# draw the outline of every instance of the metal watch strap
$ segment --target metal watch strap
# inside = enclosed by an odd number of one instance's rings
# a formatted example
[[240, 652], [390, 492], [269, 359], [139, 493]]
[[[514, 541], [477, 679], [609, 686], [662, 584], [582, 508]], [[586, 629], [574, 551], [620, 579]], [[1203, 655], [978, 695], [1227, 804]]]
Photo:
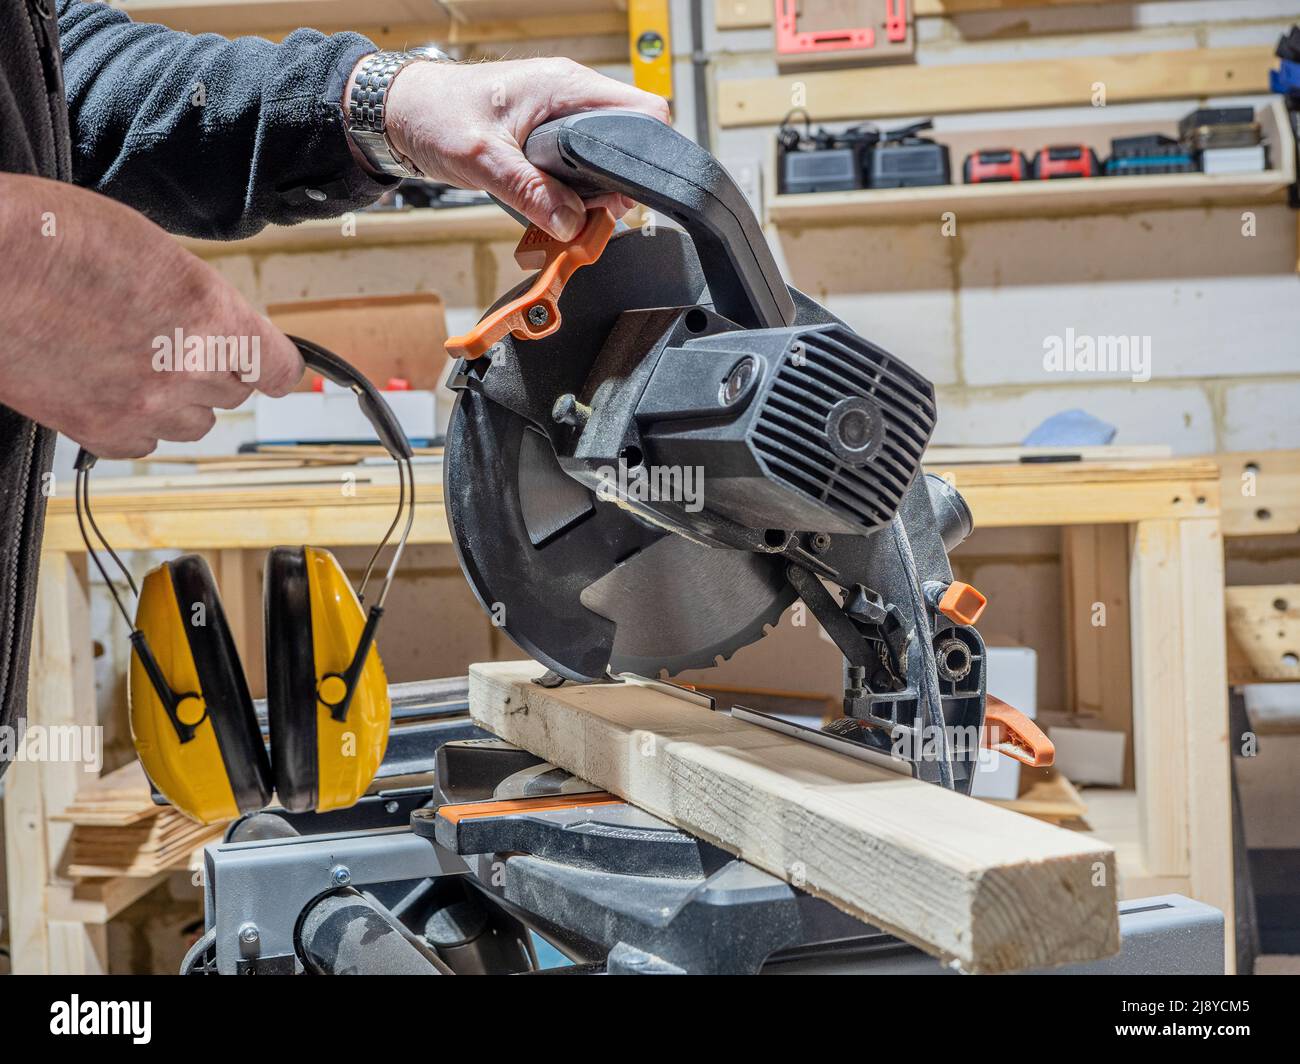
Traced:
[[429, 47], [408, 51], [378, 51], [364, 58], [356, 74], [345, 114], [347, 131], [356, 147], [375, 170], [396, 177], [422, 177], [418, 167], [394, 148], [387, 135], [385, 120], [386, 99], [390, 87], [398, 72], [411, 63], [419, 61], [446, 61], [450, 58], [435, 48]]

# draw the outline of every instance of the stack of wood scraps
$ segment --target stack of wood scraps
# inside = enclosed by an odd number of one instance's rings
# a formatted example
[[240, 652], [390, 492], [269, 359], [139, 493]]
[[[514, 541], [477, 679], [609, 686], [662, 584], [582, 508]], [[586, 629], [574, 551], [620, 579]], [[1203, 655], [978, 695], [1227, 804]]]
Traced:
[[91, 782], [79, 790], [76, 799], [63, 812], [52, 815], [51, 819], [73, 823], [67, 874], [73, 877], [151, 877], [167, 871], [199, 868], [203, 846], [221, 839], [225, 825], [201, 825], [171, 807], [154, 804], [141, 763], [134, 762]]

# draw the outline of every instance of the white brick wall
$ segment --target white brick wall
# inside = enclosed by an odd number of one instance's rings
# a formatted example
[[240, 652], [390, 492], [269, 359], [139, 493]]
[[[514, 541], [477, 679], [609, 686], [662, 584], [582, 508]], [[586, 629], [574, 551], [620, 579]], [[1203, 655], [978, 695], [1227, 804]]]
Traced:
[[[1300, 279], [1297, 275], [1297, 216], [1283, 204], [1050, 219], [958, 220], [958, 237], [944, 237], [937, 223], [773, 231], [771, 235], [791, 282], [820, 300], [863, 334], [934, 379], [941, 397], [937, 443], [974, 445], [1016, 442], [1051, 413], [1078, 405], [1120, 428], [1116, 443], [1170, 443], [1179, 454], [1233, 448], [1300, 447]], [[978, 63], [1181, 48], [1271, 44], [1300, 11], [1285, 0], [1165, 0], [1158, 2], [1017, 9], [920, 20], [917, 63]], [[1077, 335], [1150, 338], [1151, 380], [1137, 385], [1126, 375], [1045, 372], [1044, 341], [1069, 329]], [[709, 41], [719, 78], [775, 75], [769, 29], [717, 33]], [[939, 129], [1066, 125], [1095, 118], [1090, 108], [938, 117]], [[725, 159], [759, 159], [770, 170], [774, 127], [720, 130], [714, 147]], [[1180, 116], [1194, 104], [1155, 102], [1108, 108], [1109, 118], [1143, 122]], [[1242, 233], [1245, 210], [1253, 211], [1254, 236]]]

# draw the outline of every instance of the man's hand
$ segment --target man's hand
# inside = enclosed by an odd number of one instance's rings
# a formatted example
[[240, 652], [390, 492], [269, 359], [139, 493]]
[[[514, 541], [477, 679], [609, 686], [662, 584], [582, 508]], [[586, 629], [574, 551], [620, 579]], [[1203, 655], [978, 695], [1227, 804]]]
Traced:
[[0, 174], [0, 245], [11, 265], [0, 291], [0, 402], [70, 437], [100, 457], [133, 458], [150, 454], [159, 440], [190, 441], [203, 437], [215, 423], [214, 408], [235, 408], [256, 389], [272, 396], [289, 392], [304, 369], [296, 346], [251, 307], [218, 273], [137, 212], [90, 191], [34, 177]]
[[[400, 70], [390, 87], [386, 108], [386, 123], [394, 146], [432, 179], [460, 187], [487, 190], [562, 241], [576, 237], [584, 218], [583, 202], [569, 187], [531, 166], [521, 148], [531, 130], [551, 119], [596, 109], [611, 108], [640, 111], [664, 121], [670, 120], [666, 100], [601, 75], [568, 59], [550, 58], [470, 64], [415, 62]], [[619, 216], [633, 205], [621, 195], [608, 204]]]

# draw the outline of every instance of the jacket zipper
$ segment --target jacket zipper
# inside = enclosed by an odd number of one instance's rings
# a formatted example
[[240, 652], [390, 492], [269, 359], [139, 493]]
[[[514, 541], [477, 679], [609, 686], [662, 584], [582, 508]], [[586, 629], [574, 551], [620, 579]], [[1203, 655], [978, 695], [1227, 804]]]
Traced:
[[[0, 707], [7, 704], [11, 694], [16, 663], [22, 656], [16, 643], [19, 598], [23, 594], [18, 583], [24, 576], [22, 569], [26, 516], [32, 488], [30, 481], [40, 428], [32, 421], [27, 433], [19, 482], [22, 487], [12, 519], [15, 535], [8, 563], [10, 593], [5, 608], [3, 673], [0, 673]], [[55, 101], [63, 95], [60, 58], [55, 35], [50, 28], [56, 17], [51, 0], [28, 0], [28, 16], [44, 77], [47, 107], [51, 130], [57, 130], [58, 120]], [[61, 180], [67, 177], [59, 160], [56, 133], [55, 172]]]
[[28, 0], [29, 14], [43, 71], [47, 96], [56, 96], [62, 94], [62, 84], [59, 53], [55, 43], [55, 38], [50, 29], [50, 24], [56, 17], [51, 0]]
[[39, 428], [33, 421], [28, 431], [19, 483], [23, 486], [18, 498], [14, 521], [15, 535], [9, 561], [10, 593], [7, 597], [4, 633], [5, 644], [4, 673], [0, 677], [0, 706], [5, 705], [9, 699], [16, 659], [20, 657], [16, 643], [18, 601], [20, 596], [19, 580], [23, 577], [21, 562], [23, 550], [26, 511], [31, 488], [29, 483]]

